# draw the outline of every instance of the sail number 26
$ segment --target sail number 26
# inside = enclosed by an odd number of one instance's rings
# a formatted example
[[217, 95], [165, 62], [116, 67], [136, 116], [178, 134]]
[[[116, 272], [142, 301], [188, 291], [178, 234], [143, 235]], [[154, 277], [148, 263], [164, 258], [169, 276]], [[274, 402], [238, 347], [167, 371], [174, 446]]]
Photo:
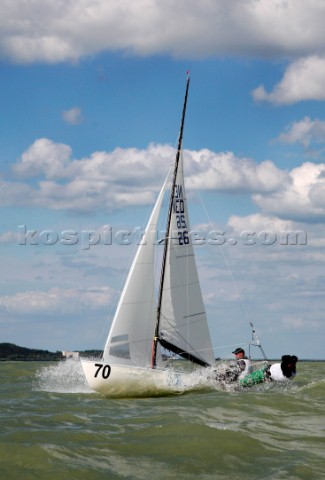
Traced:
[[111, 371], [111, 369], [110, 365], [106, 364], [106, 365], [98, 363], [95, 363], [95, 367], [97, 367], [94, 377], [97, 378], [97, 377], [100, 372], [103, 379], [107, 379], [110, 375]]
[[185, 215], [181, 214], [180, 215], [176, 215], [176, 220], [178, 231], [178, 237], [179, 245], [189, 244], [189, 242], [188, 231], [186, 230], [187, 226], [185, 218]]

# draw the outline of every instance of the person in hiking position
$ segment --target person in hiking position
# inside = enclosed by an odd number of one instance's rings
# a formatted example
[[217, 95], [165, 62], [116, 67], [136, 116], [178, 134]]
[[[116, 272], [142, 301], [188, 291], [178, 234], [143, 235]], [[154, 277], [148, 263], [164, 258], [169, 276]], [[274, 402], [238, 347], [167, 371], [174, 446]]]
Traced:
[[298, 361], [298, 357], [294, 355], [283, 355], [280, 362], [272, 365], [268, 365], [247, 375], [239, 381], [242, 386], [249, 386], [267, 381], [283, 382], [286, 381], [291, 380], [295, 377], [296, 373], [296, 365]]
[[281, 359], [281, 363], [276, 363], [270, 366], [266, 370], [266, 378], [271, 380], [278, 381], [286, 381], [289, 379], [293, 379], [296, 375], [296, 365], [298, 361], [298, 357], [294, 355], [283, 355]]

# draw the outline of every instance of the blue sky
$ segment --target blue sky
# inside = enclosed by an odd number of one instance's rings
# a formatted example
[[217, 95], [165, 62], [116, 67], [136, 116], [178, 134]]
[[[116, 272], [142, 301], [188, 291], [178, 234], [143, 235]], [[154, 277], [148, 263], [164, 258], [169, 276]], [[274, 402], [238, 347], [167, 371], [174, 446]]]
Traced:
[[[191, 200], [192, 227], [208, 232], [213, 228], [226, 232], [224, 246], [201, 245], [196, 247], [197, 261], [216, 355], [229, 356], [234, 344], [245, 344], [250, 338], [249, 321], [253, 321], [266, 351], [271, 358], [290, 352], [304, 358], [324, 358], [324, 335], [325, 251], [324, 230], [325, 208], [325, 120], [324, 116], [325, 44], [324, 23], [325, 5], [315, 0], [202, 1], [150, 0], [99, 1], [79, 0], [63, 2], [14, 0], [3, 5], [0, 27], [1, 137], [0, 162], [1, 245], [0, 340], [52, 350], [102, 348], [114, 309], [136, 246], [98, 243], [87, 248], [81, 241], [82, 232], [94, 231], [103, 236], [106, 224], [116, 231], [143, 227], [175, 152], [187, 70], [192, 74], [184, 138], [187, 189]], [[285, 245], [283, 239], [287, 231], [302, 231], [297, 245]], [[78, 231], [78, 244], [62, 244], [62, 231]], [[47, 230], [52, 236], [58, 234], [58, 241], [51, 245], [43, 245]], [[266, 230], [277, 240], [267, 246], [264, 234]], [[254, 232], [255, 243], [247, 244], [247, 232]], [[34, 237], [23, 233], [36, 230]]]

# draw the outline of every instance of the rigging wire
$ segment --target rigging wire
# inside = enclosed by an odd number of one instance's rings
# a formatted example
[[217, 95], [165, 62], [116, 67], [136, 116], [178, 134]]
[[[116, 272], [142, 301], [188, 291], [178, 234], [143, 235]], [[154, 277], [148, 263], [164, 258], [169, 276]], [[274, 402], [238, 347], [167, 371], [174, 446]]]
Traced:
[[[227, 258], [221, 245], [218, 245], [222, 248], [220, 249], [223, 259], [226, 266], [231, 279], [234, 286], [241, 305], [243, 311], [247, 321], [252, 329], [252, 341], [257, 343], [249, 343], [249, 350], [251, 345], [259, 347], [264, 359], [267, 360], [266, 354], [265, 353], [260, 342], [257, 337], [256, 332], [250, 319], [246, 306], [244, 302], [238, 286], [237, 282], [231, 269]], [[197, 194], [201, 203], [203, 209], [208, 220], [209, 227], [213, 229], [213, 223], [211, 219], [205, 204], [199, 191], [197, 189], [195, 194]], [[249, 357], [250, 355], [250, 349], [249, 351]]]

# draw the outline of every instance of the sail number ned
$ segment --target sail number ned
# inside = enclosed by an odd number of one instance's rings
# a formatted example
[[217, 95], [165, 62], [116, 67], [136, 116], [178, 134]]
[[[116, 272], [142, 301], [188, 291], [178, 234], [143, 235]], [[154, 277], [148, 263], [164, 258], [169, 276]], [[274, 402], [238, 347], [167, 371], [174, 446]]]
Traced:
[[173, 208], [173, 212], [176, 216], [176, 220], [178, 240], [178, 245], [185, 245], [189, 244], [189, 239], [185, 214], [184, 202], [182, 185], [175, 184], [174, 195]]
[[111, 369], [110, 365], [106, 364], [95, 363], [95, 367], [97, 367], [97, 369], [94, 375], [95, 378], [97, 378], [99, 374], [103, 379], [107, 379], [110, 375], [111, 371]]

